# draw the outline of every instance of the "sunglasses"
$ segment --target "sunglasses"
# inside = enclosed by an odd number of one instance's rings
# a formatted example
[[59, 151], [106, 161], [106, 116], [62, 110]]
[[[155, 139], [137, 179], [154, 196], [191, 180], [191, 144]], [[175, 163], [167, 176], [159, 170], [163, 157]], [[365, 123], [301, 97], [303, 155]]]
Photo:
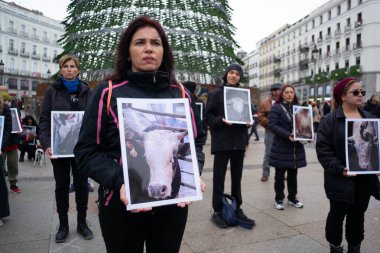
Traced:
[[364, 96], [366, 95], [366, 91], [364, 90], [358, 91], [360, 90], [356, 90], [348, 92], [351, 93], [355, 96], [359, 96], [360, 93], [363, 97]]

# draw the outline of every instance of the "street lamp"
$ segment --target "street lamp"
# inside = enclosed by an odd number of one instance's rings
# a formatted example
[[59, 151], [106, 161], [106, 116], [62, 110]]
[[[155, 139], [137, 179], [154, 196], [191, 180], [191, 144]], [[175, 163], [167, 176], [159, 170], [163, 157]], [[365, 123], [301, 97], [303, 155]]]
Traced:
[[311, 51], [314, 63], [314, 71], [313, 75], [314, 85], [314, 101], [318, 100], [317, 99], [317, 84], [315, 80], [317, 68], [316, 64], [318, 56], [319, 56], [319, 51], [316, 46], [317, 45], [315, 45], [313, 50]]
[[0, 81], [0, 85], [4, 85], [4, 77], [3, 79], [4, 75], [4, 64], [2, 60], [0, 60], [0, 78], [1, 76]]

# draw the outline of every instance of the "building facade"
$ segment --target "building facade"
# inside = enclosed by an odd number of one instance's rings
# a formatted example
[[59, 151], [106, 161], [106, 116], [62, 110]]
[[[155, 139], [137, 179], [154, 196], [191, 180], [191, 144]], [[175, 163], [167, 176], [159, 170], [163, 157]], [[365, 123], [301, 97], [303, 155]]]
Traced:
[[10, 95], [20, 98], [26, 96], [31, 96], [35, 95], [38, 84], [42, 82], [46, 82], [50, 76], [59, 70], [58, 64], [53, 61], [55, 57], [64, 50], [58, 43], [64, 31], [64, 27], [56, 20], [44, 16], [41, 12], [24, 8], [13, 3], [8, 3], [0, 0], [0, 61], [3, 63], [0, 75], [0, 84], [7, 86]]
[[259, 45], [260, 59], [260, 78], [259, 85], [263, 97], [267, 94], [272, 83], [278, 82], [291, 83], [295, 85], [297, 95], [301, 101], [312, 100], [324, 101], [331, 99], [333, 86], [336, 81], [347, 76], [358, 76], [369, 94], [380, 93], [380, 65], [376, 63], [380, 56], [380, 38], [377, 34], [380, 29], [380, 18], [378, 14], [380, 10], [380, 0], [331, 0], [292, 25], [286, 25], [270, 35]]

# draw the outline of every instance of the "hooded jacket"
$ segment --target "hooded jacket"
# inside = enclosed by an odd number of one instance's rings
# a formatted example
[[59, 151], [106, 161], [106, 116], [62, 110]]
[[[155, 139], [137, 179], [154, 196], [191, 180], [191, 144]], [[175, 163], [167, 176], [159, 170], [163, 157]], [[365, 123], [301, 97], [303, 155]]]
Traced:
[[[93, 179], [100, 184], [99, 191], [98, 190], [100, 204], [125, 211], [125, 206], [120, 200], [120, 189], [124, 182], [121, 155], [121, 148], [119, 132], [119, 122], [117, 110], [117, 98], [144, 98], [148, 99], [171, 98], [181, 98], [182, 93], [177, 84], [169, 84], [168, 77], [160, 72], [150, 73], [128, 72], [127, 76], [128, 80], [113, 80], [112, 95], [108, 114], [107, 112], [107, 101], [109, 90], [108, 81], [101, 82], [95, 89], [84, 115], [83, 122], [78, 140], [74, 152], [78, 168], [81, 172]], [[204, 156], [202, 149], [205, 142], [205, 134], [203, 130], [195, 102], [187, 91], [186, 98], [188, 98], [191, 106], [192, 124], [195, 140], [196, 152], [199, 168], [201, 173], [204, 163]]]
[[51, 146], [51, 111], [84, 111], [85, 109], [91, 93], [87, 83], [80, 80], [77, 93], [73, 95], [69, 95], [67, 90], [63, 83], [62, 79], [59, 78], [48, 88], [45, 94], [42, 106], [40, 118], [39, 123], [40, 123], [39, 136], [40, 141], [42, 145], [45, 150]]

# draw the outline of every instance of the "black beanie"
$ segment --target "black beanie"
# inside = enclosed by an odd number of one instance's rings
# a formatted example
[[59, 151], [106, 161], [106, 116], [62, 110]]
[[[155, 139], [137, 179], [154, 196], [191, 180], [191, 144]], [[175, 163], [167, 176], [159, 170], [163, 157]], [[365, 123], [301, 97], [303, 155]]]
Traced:
[[229, 71], [233, 70], [238, 71], [240, 75], [240, 78], [239, 83], [240, 81], [243, 77], [243, 70], [241, 66], [238, 64], [234, 63], [230, 65], [226, 68], [226, 69], [225, 73], [223, 77], [223, 80], [226, 84], [227, 80], [227, 75]]

